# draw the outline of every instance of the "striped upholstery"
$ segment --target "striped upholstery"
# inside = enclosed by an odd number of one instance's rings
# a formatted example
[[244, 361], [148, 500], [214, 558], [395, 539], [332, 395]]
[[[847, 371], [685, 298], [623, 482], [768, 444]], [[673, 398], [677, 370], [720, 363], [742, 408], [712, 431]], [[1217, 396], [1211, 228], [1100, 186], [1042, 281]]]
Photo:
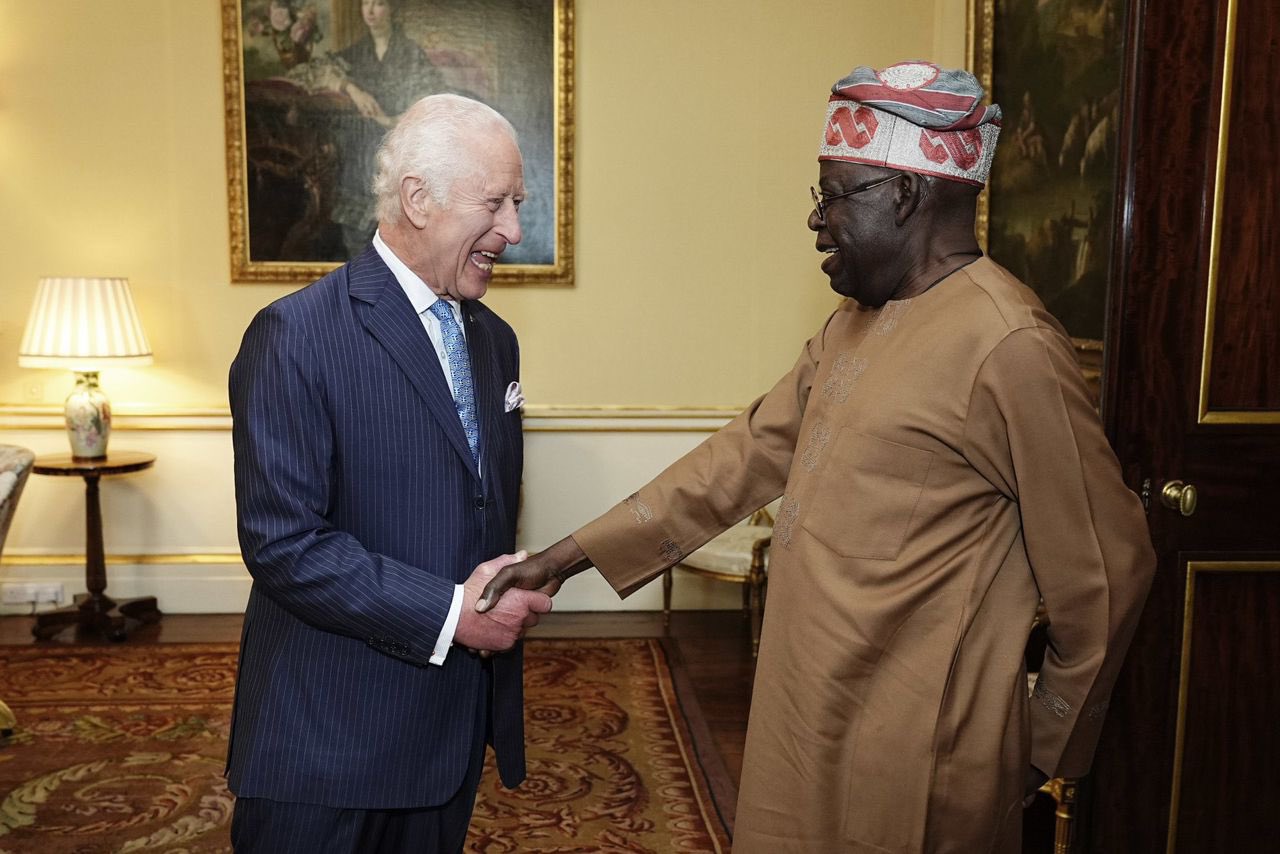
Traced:
[[[35, 457], [31, 451], [23, 447], [5, 444], [0, 444], [0, 552], [2, 552], [9, 528], [26, 481], [30, 474]], [[7, 736], [16, 726], [16, 719], [10, 708], [0, 698], [0, 734]]]
[[[357, 260], [261, 311], [250, 325], [229, 374], [240, 544], [254, 581], [246, 613], [228, 769], [229, 785], [237, 795], [369, 810], [433, 806], [448, 800], [464, 777], [483, 683], [482, 659], [455, 648], [441, 667], [427, 664], [451, 603], [454, 584], [465, 580], [479, 562], [513, 550], [518, 491], [522, 465], [520, 413], [503, 413], [503, 390], [519, 376], [516, 335], [496, 314], [477, 302], [463, 304], [479, 419], [483, 478], [479, 477], [438, 360], [421, 323], [389, 269], [371, 248]], [[493, 741], [503, 782], [513, 786], [524, 777], [520, 648], [493, 659]]]
[[20, 497], [34, 461], [34, 454], [26, 448], [14, 445], [0, 444], [0, 550], [1, 552]]

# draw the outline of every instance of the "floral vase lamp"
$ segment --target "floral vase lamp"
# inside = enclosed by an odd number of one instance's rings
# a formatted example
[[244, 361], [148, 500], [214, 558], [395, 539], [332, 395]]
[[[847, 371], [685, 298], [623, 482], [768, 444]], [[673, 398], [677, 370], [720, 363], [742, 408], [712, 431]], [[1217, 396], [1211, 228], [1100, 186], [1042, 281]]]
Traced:
[[76, 386], [66, 400], [65, 417], [73, 456], [79, 459], [99, 459], [106, 456], [111, 424], [110, 401], [98, 386], [98, 371], [104, 367], [152, 364], [152, 353], [136, 311], [126, 278], [45, 278], [40, 281], [19, 353], [19, 366], [33, 368], [68, 368], [76, 372]]

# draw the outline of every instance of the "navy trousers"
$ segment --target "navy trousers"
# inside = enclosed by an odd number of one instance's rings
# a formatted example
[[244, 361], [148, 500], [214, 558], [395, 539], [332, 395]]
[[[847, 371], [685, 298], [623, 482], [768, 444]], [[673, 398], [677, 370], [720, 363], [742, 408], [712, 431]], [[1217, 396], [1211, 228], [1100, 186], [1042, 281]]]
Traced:
[[[462, 784], [450, 800], [440, 806], [418, 809], [366, 810], [274, 801], [264, 798], [244, 798], [236, 800], [231, 827], [231, 840], [235, 854], [421, 854], [456, 854], [463, 849], [483, 766], [487, 734], [491, 724], [489, 713], [491, 680], [487, 678], [484, 700], [478, 704], [478, 724], [470, 763]], [[460, 649], [451, 654], [467, 654]]]

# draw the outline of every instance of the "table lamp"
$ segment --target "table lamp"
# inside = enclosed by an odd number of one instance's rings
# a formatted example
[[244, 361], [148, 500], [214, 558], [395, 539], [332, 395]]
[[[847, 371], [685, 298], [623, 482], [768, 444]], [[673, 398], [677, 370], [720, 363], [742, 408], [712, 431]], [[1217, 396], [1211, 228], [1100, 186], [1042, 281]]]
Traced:
[[66, 400], [65, 419], [73, 456], [82, 459], [105, 458], [112, 419], [109, 401], [98, 385], [98, 370], [108, 366], [152, 364], [152, 354], [133, 303], [127, 278], [41, 278], [19, 351], [19, 366], [35, 368], [64, 367], [76, 372], [76, 386]]

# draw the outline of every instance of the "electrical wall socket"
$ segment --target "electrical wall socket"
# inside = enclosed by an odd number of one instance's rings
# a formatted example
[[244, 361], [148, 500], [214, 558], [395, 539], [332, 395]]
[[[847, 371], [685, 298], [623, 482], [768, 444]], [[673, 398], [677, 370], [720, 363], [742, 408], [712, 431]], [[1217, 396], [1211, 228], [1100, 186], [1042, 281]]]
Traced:
[[60, 603], [64, 600], [64, 587], [62, 583], [29, 582], [27, 583], [6, 583], [0, 584], [0, 600], [3, 604]]

